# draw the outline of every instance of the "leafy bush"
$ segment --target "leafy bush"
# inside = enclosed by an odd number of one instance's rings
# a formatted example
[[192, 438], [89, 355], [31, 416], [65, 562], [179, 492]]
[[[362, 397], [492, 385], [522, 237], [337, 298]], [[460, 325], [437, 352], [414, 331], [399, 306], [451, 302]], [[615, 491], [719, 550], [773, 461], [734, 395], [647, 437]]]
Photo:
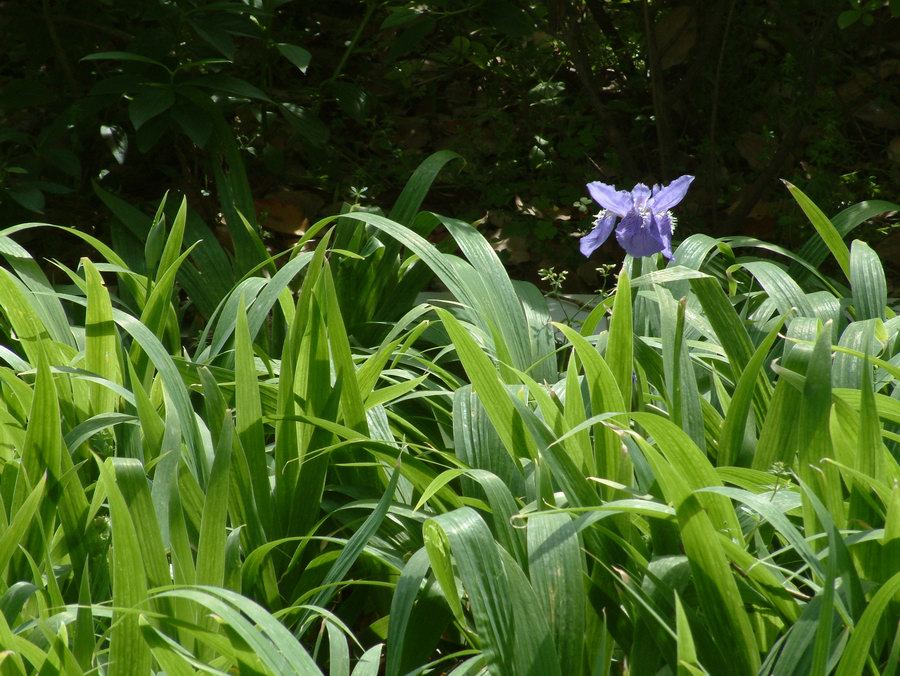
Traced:
[[[900, 526], [900, 327], [878, 258], [863, 241], [843, 242], [867, 218], [898, 205], [865, 201], [828, 220], [799, 189], [788, 187], [819, 234], [797, 253], [747, 237], [690, 236], [665, 268], [660, 259], [626, 260], [614, 290], [574, 324], [553, 323], [546, 299], [530, 284], [511, 281], [493, 249], [473, 225], [420, 210], [425, 191], [451, 155], [440, 155], [420, 166], [388, 216], [356, 209], [315, 223], [295, 248], [244, 273], [203, 266], [184, 201], [172, 219], [145, 219], [146, 247], [130, 262], [88, 234], [32, 223], [0, 231], [0, 251], [10, 267], [0, 270], [0, 420], [0, 669], [5, 673], [106, 671], [111, 674], [218, 672], [349, 674], [465, 673], [877, 673], [896, 664]], [[75, 269], [56, 263], [69, 284], [55, 286], [13, 235], [27, 230], [79, 238], [97, 251]], [[235, 274], [224, 294], [207, 293], [199, 336], [182, 330], [186, 300]], [[427, 269], [453, 294], [449, 302], [420, 302]], [[461, 256], [425, 239], [438, 222], [447, 229]], [[842, 274], [835, 280], [819, 271], [829, 254]], [[128, 219], [141, 217], [127, 205], [114, 203]]]
[[[409, 173], [430, 153], [448, 147], [469, 159], [468, 170], [443, 180], [428, 206], [471, 221], [486, 219], [489, 234], [516, 275], [536, 281], [539, 268], [569, 268], [569, 289], [595, 290], [597, 268], [580, 260], [570, 239], [589, 225], [579, 202], [584, 175], [619, 184], [669, 179], [677, 169], [696, 176], [695, 197], [683, 224], [693, 232], [749, 234], [797, 247], [812, 233], [774, 179], [783, 175], [831, 212], [849, 206], [858, 194], [884, 198], [900, 180], [899, 87], [894, 42], [900, 6], [887, 0], [798, 0], [773, 7], [770, 2], [654, 0], [648, 2], [395, 0], [234, 0], [207, 2], [196, 0], [46, 0], [8, 3], [0, 18], [0, 31], [8, 37], [0, 85], [0, 227], [35, 217], [28, 210], [110, 240], [131, 236], [116, 219], [109, 222], [92, 184], [146, 209], [168, 186], [186, 193], [198, 216], [241, 254], [256, 250], [238, 213], [273, 238], [272, 251], [291, 245], [280, 236], [333, 211], [355, 186], [378, 204], [392, 203]], [[869, 223], [865, 237], [875, 249], [881, 236], [896, 231], [894, 218]], [[63, 256], [46, 241], [30, 245], [35, 256]], [[300, 194], [302, 213], [276, 206]], [[241, 275], [260, 261], [239, 260]]]

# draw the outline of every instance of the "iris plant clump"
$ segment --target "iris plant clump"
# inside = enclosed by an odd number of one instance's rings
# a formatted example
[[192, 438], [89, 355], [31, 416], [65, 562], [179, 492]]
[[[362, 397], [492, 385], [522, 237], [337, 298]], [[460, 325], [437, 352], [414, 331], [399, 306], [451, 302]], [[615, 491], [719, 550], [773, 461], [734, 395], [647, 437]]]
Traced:
[[[259, 244], [257, 271], [245, 274], [213, 236], [187, 245], [189, 208], [160, 205], [153, 219], [116, 198], [116, 213], [131, 213], [164, 244], [162, 255], [147, 247], [138, 272], [102, 242], [76, 230], [34, 222], [0, 229], [0, 546], [0, 676], [48, 673], [187, 674], [195, 672], [356, 676], [423, 674], [830, 674], [897, 674], [900, 525], [900, 400], [900, 310], [875, 249], [843, 238], [875, 215], [900, 211], [900, 204], [871, 199], [829, 219], [796, 186], [787, 186], [816, 231], [798, 253], [745, 237], [691, 236], [675, 251], [682, 264], [656, 276], [660, 261], [632, 261], [580, 322], [556, 321], [534, 285], [513, 282], [491, 244], [473, 224], [436, 215], [460, 251], [432, 243], [402, 223], [369, 210], [351, 210], [309, 226], [273, 276], [267, 270], [282, 258]], [[691, 176], [659, 189], [638, 185], [629, 193], [596, 182], [588, 187], [604, 209], [582, 248], [590, 253], [618, 225], [618, 240], [633, 255], [671, 251], [672, 208], [685, 196]], [[34, 237], [77, 236], [85, 255], [58, 288], [14, 236], [26, 230]], [[455, 154], [441, 152], [424, 160], [389, 212], [415, 223], [431, 182]], [[421, 300], [431, 277], [419, 273], [421, 263], [452, 293], [453, 302]], [[540, 274], [559, 297], [564, 274], [549, 267]]]
[[615, 227], [617, 241], [627, 253], [634, 257], [648, 256], [661, 252], [667, 259], [672, 257], [672, 243], [673, 217], [670, 210], [682, 201], [694, 176], [684, 175], [663, 187], [654, 184], [652, 190], [642, 183], [635, 185], [632, 191], [616, 190], [615, 186], [596, 181], [586, 185], [591, 196], [602, 208], [596, 218], [594, 229], [580, 240], [580, 251], [588, 257], [607, 240]]

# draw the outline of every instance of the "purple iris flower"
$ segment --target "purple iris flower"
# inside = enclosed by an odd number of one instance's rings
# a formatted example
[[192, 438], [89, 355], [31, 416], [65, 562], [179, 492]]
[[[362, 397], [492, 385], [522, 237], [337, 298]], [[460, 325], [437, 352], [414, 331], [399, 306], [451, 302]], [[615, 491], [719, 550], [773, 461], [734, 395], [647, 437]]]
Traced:
[[580, 251], [588, 257], [607, 240], [615, 227], [617, 241], [627, 253], [636, 258], [647, 256], [660, 252], [667, 258], [672, 258], [672, 242], [673, 218], [670, 210], [682, 201], [694, 176], [684, 175], [665, 186], [654, 185], [652, 190], [642, 183], [637, 184], [632, 191], [617, 191], [615, 187], [598, 181], [586, 184], [591, 197], [603, 208], [597, 216], [593, 230], [580, 240]]

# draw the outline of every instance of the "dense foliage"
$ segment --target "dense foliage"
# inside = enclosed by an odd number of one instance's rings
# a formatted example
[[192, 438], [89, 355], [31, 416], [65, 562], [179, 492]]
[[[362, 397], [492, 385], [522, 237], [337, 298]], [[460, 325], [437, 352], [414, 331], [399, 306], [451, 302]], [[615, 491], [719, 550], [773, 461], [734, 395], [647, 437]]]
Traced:
[[[592, 290], [600, 286], [595, 264], [581, 261], [571, 239], [590, 225], [581, 187], [589, 176], [620, 185], [667, 181], [684, 172], [697, 176], [684, 233], [748, 234], [789, 246], [800, 246], [812, 232], [778, 190], [777, 178], [788, 178], [832, 214], [863, 197], [891, 199], [900, 180], [898, 3], [885, 0], [796, 0], [785, 2], [718, 0], [556, 0], [550, 1], [361, 0], [118, 0], [2, 2], [0, 29], [6, 38], [0, 79], [0, 222], [8, 224], [30, 218], [27, 209], [120, 243], [133, 235], [99, 204], [93, 185], [148, 208], [166, 188], [184, 193], [201, 219], [240, 252], [249, 246], [235, 209], [276, 239], [272, 251], [285, 247], [312, 221], [335, 210], [342, 200], [390, 204], [414, 167], [435, 150], [452, 149], [467, 158], [467, 167], [446, 177], [428, 200], [432, 208], [483, 224], [502, 257], [534, 281], [540, 267], [568, 267], [570, 290]], [[70, 252], [45, 239], [31, 245], [39, 255], [68, 256]], [[873, 247], [890, 231], [891, 219], [866, 227]], [[884, 251], [897, 251], [897, 235]]]
[[[614, 290], [568, 322], [553, 322], [547, 301], [532, 284], [511, 281], [488, 241], [468, 223], [419, 210], [426, 191], [451, 154], [438, 154], [417, 169], [388, 216], [357, 210], [313, 224], [297, 247], [237, 274], [215, 241], [195, 243], [187, 208], [162, 205], [153, 219], [108, 196], [107, 200], [147, 244], [129, 259], [77, 229], [30, 223], [0, 231], [0, 332], [0, 673], [148, 673], [401, 674], [827, 674], [895, 673], [900, 644], [897, 621], [900, 598], [900, 326], [878, 257], [864, 241], [843, 242], [870, 217], [900, 207], [883, 201], [851, 206], [830, 220], [796, 187], [787, 186], [817, 234], [796, 253], [749, 237], [690, 236], [666, 267], [661, 257], [625, 260]], [[67, 283], [54, 285], [17, 239], [28, 231], [82, 242], [94, 251], [74, 268], [55, 263]], [[423, 302], [424, 268], [442, 280], [452, 298]], [[454, 253], [425, 239], [440, 224], [451, 234]], [[828, 259], [840, 273], [828, 278], [818, 269]]]
[[[0, 676], [24, 674], [495, 674], [500, 675], [897, 674], [900, 659], [900, 319], [892, 282], [899, 270], [896, 187], [900, 180], [900, 4], [895, 0], [548, 0], [332, 0], [44, 0], [0, 3], [4, 53], [0, 74]], [[598, 289], [583, 306], [562, 292]]]

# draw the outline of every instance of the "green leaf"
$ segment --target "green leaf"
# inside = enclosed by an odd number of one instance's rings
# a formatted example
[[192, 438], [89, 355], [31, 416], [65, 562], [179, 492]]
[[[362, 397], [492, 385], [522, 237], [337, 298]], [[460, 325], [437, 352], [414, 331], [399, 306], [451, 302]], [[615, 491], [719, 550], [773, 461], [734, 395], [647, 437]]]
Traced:
[[[752, 402], [753, 393], [760, 371], [764, 366], [765, 359], [769, 354], [786, 320], [782, 316], [763, 341], [758, 347], [744, 369], [733, 395], [725, 419], [725, 423], [719, 438], [718, 465], [723, 466], [736, 464], [739, 459]], [[760, 426], [763, 421], [758, 421]]]
[[266, 454], [262, 407], [260, 396], [259, 384], [245, 308], [242, 296], [237, 311], [235, 334], [235, 396], [236, 430], [245, 454], [253, 490], [254, 501], [263, 524], [268, 524], [271, 517], [271, 492]]
[[[155, 337], [166, 342], [174, 353], [179, 352], [180, 332], [178, 322], [172, 302], [172, 295], [178, 270], [194, 249], [193, 245], [182, 254], [168, 267], [164, 273], [160, 273], [160, 279], [153, 287], [141, 314], [140, 320], [143, 325], [154, 332]], [[131, 358], [138, 370], [145, 378], [149, 378], [150, 374], [146, 353], [140, 345], [132, 344]]]
[[352, 672], [351, 676], [377, 676], [379, 672], [381, 655], [384, 645], [382, 644], [377, 644], [365, 652], [357, 663]]
[[[532, 671], [550, 676], [562, 675], [549, 624], [543, 614], [534, 612], [540, 605], [538, 598], [521, 567], [514, 562], [511, 555], [505, 549], [497, 548], [506, 573], [510, 588], [509, 601], [512, 607], [516, 635], [515, 670], [517, 674], [528, 673]], [[566, 637], [574, 642], [574, 637]]]
[[61, 418], [59, 406], [58, 393], [49, 363], [41, 351], [38, 360], [32, 405], [29, 415], [31, 424], [27, 425], [23, 448], [20, 450], [22, 467], [32, 485], [36, 484], [45, 473], [49, 474], [52, 484], [59, 483], [63, 475], [63, 456], [69, 457], [62, 447]]
[[141, 557], [149, 585], [155, 587], [171, 584], [168, 561], [155, 510], [153, 506], [145, 469], [140, 461], [130, 458], [112, 458], [111, 462], [115, 475], [116, 483], [128, 507], [141, 551]]
[[179, 430], [191, 453], [191, 457], [187, 459], [192, 470], [200, 477], [205, 477], [207, 470], [207, 460], [201, 453], [198, 431], [188, 392], [175, 364], [165, 348], [147, 327], [130, 315], [114, 308], [113, 317], [117, 324], [129, 334], [147, 355], [158, 371], [164, 387], [171, 400], [172, 410], [167, 412], [178, 421]]
[[[753, 345], [744, 324], [720, 286], [717, 280], [711, 278], [691, 280], [691, 288], [695, 293], [718, 339], [726, 354], [734, 374], [734, 380], [738, 381], [745, 367], [753, 358]], [[771, 387], [764, 370], [760, 369], [754, 394], [754, 404], [758, 417], [763, 417], [768, 409]]]
[[678, 676], [695, 676], [708, 673], [698, 664], [695, 645], [688, 619], [683, 607], [680, 597], [676, 593], [675, 600], [677, 644]]
[[835, 258], [846, 278], [851, 280], [850, 263], [850, 253], [840, 234], [833, 224], [827, 217], [800, 189], [786, 181], [783, 181], [788, 189], [818, 233], [821, 239]]
[[[824, 459], [834, 457], [828, 423], [832, 404], [831, 385], [831, 350], [830, 327], [821, 330], [810, 355], [797, 423], [798, 444], [798, 476], [813, 488], [814, 492], [821, 498], [839, 521], [843, 523], [845, 516], [839, 475], [832, 464], [823, 464]], [[809, 508], [804, 505], [804, 516], [806, 527], [811, 532], [816, 532], [815, 519]]]
[[798, 316], [805, 317], [815, 316], [811, 305], [799, 285], [783, 270], [773, 263], [765, 261], [746, 262], [742, 266], [751, 273], [757, 280], [777, 307], [780, 315], [789, 316], [794, 310]]
[[26, 541], [26, 535], [36, 516], [43, 499], [46, 486], [46, 476], [42, 476], [21, 505], [12, 516], [12, 520], [4, 529], [0, 537], [0, 576], [5, 578], [7, 566], [21, 544]]
[[[85, 369], [118, 386], [122, 381], [119, 365], [117, 345], [118, 339], [112, 314], [112, 306], [109, 294], [101, 277], [92, 263], [86, 258], [81, 260], [84, 268], [87, 293], [87, 307], [85, 323]], [[96, 415], [115, 411], [117, 397], [116, 393], [107, 387], [98, 383], [89, 383], [91, 415]]]
[[293, 103], [282, 103], [280, 109], [284, 117], [297, 133], [307, 141], [313, 148], [321, 149], [330, 136], [328, 127], [313, 112], [308, 109]]
[[887, 302], [887, 286], [884, 271], [878, 255], [864, 241], [854, 240], [852, 244], [850, 258], [850, 279], [857, 320], [872, 319], [884, 319]]
[[[606, 413], [627, 413], [627, 409], [619, 386], [612, 371], [606, 362], [589, 342], [575, 330], [563, 324], [554, 324], [554, 327], [561, 331], [572, 344], [575, 352], [582, 365], [589, 390], [592, 417]], [[599, 424], [594, 426], [594, 445], [595, 453], [594, 464], [599, 475], [604, 477], [616, 479], [624, 478], [629, 473], [620, 451], [621, 441], [615, 431], [605, 425]], [[611, 491], [606, 491], [607, 498], [611, 497]]]
[[229, 60], [233, 61], [236, 49], [234, 41], [229, 32], [214, 25], [210, 22], [191, 21], [190, 24], [201, 38], [211, 46], [213, 47]]
[[35, 213], [43, 213], [45, 204], [45, 200], [44, 193], [36, 187], [22, 186], [20, 187], [6, 187], [4, 191], [7, 195], [24, 208]]
[[129, 102], [129, 117], [135, 129], [139, 130], [145, 123], [163, 113], [174, 105], [175, 99], [173, 91], [168, 88], [144, 88]]
[[878, 416], [874, 393], [872, 389], [871, 371], [865, 363], [859, 388], [861, 396], [859, 414], [859, 437], [856, 457], [859, 469], [862, 474], [877, 480], [887, 479], [886, 462], [886, 453], [881, 441], [882, 431]]
[[806, 541], [801, 533], [792, 523], [788, 517], [773, 501], [768, 495], [763, 494], [759, 495], [746, 490], [721, 486], [711, 486], [699, 489], [699, 492], [715, 494], [725, 496], [743, 504], [757, 513], [770, 524], [781, 535], [784, 540], [818, 577], [824, 577], [826, 573], [824, 567], [816, 554]]
[[113, 558], [111, 566], [113, 601], [112, 625], [110, 629], [109, 672], [112, 676], [128, 676], [139, 673], [151, 673], [151, 658], [149, 649], [142, 637], [139, 623], [140, 609], [147, 600], [147, 587], [141, 551], [136, 530], [126, 502], [116, 483], [111, 461], [99, 465], [101, 479], [108, 497], [112, 528]]
[[419, 211], [422, 203], [439, 173], [447, 164], [455, 160], [462, 160], [461, 156], [452, 151], [444, 150], [433, 153], [420, 164], [408, 181], [389, 214], [390, 219], [413, 229], [415, 216]]
[[[496, 253], [484, 237], [470, 225], [454, 219], [441, 218], [441, 222], [445, 225], [470, 263], [478, 272], [483, 284], [483, 289], [479, 296], [471, 299], [497, 342], [502, 343], [502, 349], [509, 352], [513, 367], [524, 370], [529, 369], [543, 356], [536, 351], [532, 335], [539, 327], [529, 326], [524, 309], [504, 267]], [[497, 334], [502, 337], [498, 342]]]
[[446, 311], [439, 309], [438, 314], [443, 322], [477, 394], [513, 462], [518, 464], [518, 456], [523, 453], [534, 456], [533, 445], [524, 434], [509, 393], [499, 377], [496, 370], [490, 360], [459, 321]]
[[900, 573], [896, 573], [881, 586], [868, 603], [864, 612], [853, 630], [845, 648], [835, 676], [858, 676], [863, 673], [866, 666], [868, 652], [880, 623], [886, 619], [891, 619], [885, 613], [896, 596], [900, 591]]
[[[509, 603], [510, 595], [509, 583], [494, 541], [487, 526], [472, 508], [462, 508], [426, 521], [423, 527], [425, 544], [433, 569], [437, 572], [440, 558], [452, 555], [459, 569], [459, 575], [469, 598], [476, 630], [482, 643], [489, 670], [497, 674], [514, 674], [515, 644], [513, 612]], [[456, 598], [458, 592], [451, 574], [449, 579], [438, 578], [446, 598]]]
[[[251, 340], [255, 340], [273, 308], [290, 284], [307, 266], [313, 258], [312, 252], [305, 252], [298, 255], [279, 269], [277, 273], [263, 285], [247, 313], [248, 327]], [[240, 300], [246, 292], [245, 304], [254, 294], [250, 294], [245, 286], [238, 284], [221, 304], [220, 318], [216, 325], [211, 345], [206, 352], [199, 348], [195, 360], [209, 360], [219, 355], [230, 339], [235, 328], [234, 318]]]
[[546, 513], [530, 516], [527, 527], [529, 559], [528, 568], [531, 581], [540, 604], [542, 613], [546, 616], [553, 636], [559, 658], [560, 671], [564, 674], [575, 674], [581, 670], [584, 643], [585, 619], [585, 605], [577, 601], [583, 593], [583, 577], [585, 573], [577, 533], [576, 525], [568, 515], [559, 513]]
[[163, 276], [176, 261], [181, 253], [182, 245], [186, 226], [187, 214], [187, 204], [186, 197], [183, 197], [177, 213], [172, 223], [172, 227], [165, 240], [165, 245], [161, 254], [157, 271], [156, 282], [159, 283]]
[[406, 643], [410, 619], [417, 596], [430, 566], [428, 553], [424, 547], [415, 552], [406, 563], [397, 582], [391, 603], [386, 665], [385, 670], [386, 676], [400, 676], [403, 656], [406, 649]]
[[[721, 485], [721, 479], [706, 456], [683, 431], [671, 422], [657, 415], [642, 412], [633, 414], [634, 420], [644, 427], [653, 438], [657, 447], [661, 450], [672, 469], [678, 471], [691, 491], [698, 491], [707, 487]], [[730, 501], [717, 498], [710, 501], [700, 498], [699, 500], [712, 523], [719, 532], [724, 532], [737, 541], [743, 541], [743, 536], [738, 519]]]
[[197, 553], [196, 579], [198, 584], [205, 584], [220, 586], [224, 585], [226, 525], [229, 497], [229, 477], [231, 464], [233, 425], [230, 412], [226, 412], [223, 420], [204, 504]]
[[324, 622], [328, 635], [329, 647], [329, 665], [330, 667], [329, 676], [349, 676], [350, 672], [350, 659], [348, 642], [346, 637], [341, 629], [333, 622], [326, 619]]
[[207, 586], [190, 586], [161, 591], [156, 597], [170, 597], [194, 602], [206, 610], [205, 615], [214, 615], [231, 630], [248, 646], [252, 653], [272, 674], [299, 674], [303, 676], [310, 676], [322, 674], [303, 647], [279, 621], [255, 602], [230, 590]]
[[[839, 347], [862, 354], [872, 356], [878, 355], [888, 341], [888, 336], [883, 323], [880, 319], [870, 319], [852, 322], [845, 328], [838, 342]], [[858, 388], [860, 384], [864, 367], [864, 359], [840, 350], [835, 352], [832, 372], [833, 376], [832, 381], [834, 387]]]
[[228, 75], [219, 73], [209, 75], [187, 82], [186, 84], [211, 90], [215, 92], [228, 94], [240, 98], [263, 101], [269, 103], [274, 103], [268, 95], [260, 89], [243, 79]]
[[330, 348], [332, 366], [340, 383], [341, 411], [346, 425], [357, 431], [365, 433], [367, 429], [366, 417], [359, 386], [356, 369], [353, 363], [348, 335], [343, 320], [331, 273], [330, 266], [326, 264], [323, 270], [321, 286], [322, 301], [326, 314], [325, 328]]
[[605, 358], [610, 367], [621, 392], [623, 402], [627, 409], [631, 409], [633, 366], [633, 330], [632, 299], [630, 283], [627, 269], [623, 266], [618, 278], [609, 332], [609, 338]]
[[[381, 525], [392, 501], [400, 475], [399, 466], [393, 470], [384, 493], [375, 508], [362, 525], [351, 536], [346, 542], [340, 554], [331, 567], [322, 582], [321, 588], [309, 605], [324, 607], [335, 593], [335, 583], [342, 581], [369, 542]], [[306, 627], [311, 613], [308, 609], [303, 615], [300, 623], [302, 633]]]
[[307, 69], [311, 60], [311, 54], [306, 50], [296, 45], [285, 43], [277, 43], [276, 46], [278, 50], [284, 57], [298, 68], [302, 74], [306, 74]]
[[81, 61], [91, 61], [110, 60], [151, 64], [159, 67], [171, 72], [165, 65], [160, 62], [136, 53], [121, 51], [109, 51], [90, 54], [82, 58]]
[[[684, 550], [689, 559], [700, 604], [709, 623], [711, 648], [717, 656], [719, 665], [728, 665], [732, 673], [755, 674], [759, 666], [759, 655], [755, 636], [736, 583], [716, 533], [722, 524], [713, 522], [707, 512], [707, 508], [692, 490], [688, 480], [697, 481], [695, 477], [683, 472], [689, 466], [683, 463], [680, 467], [669, 463], [677, 458], [670, 455], [668, 464], [659, 453], [641, 438], [636, 438], [638, 443], [667, 499], [675, 504]], [[655, 415], [641, 414], [641, 424], [647, 424]], [[673, 434], [682, 432], [668, 422]], [[659, 438], [661, 430], [657, 430], [655, 437]], [[703, 457], [696, 452], [694, 458]]]
[[[26, 250], [9, 237], [0, 235], [0, 252], [24, 284], [33, 294], [31, 305], [53, 339], [61, 343], [74, 347], [75, 343], [66, 313], [49, 280], [41, 267]], [[13, 227], [4, 231], [10, 234], [20, 228]], [[30, 224], [25, 224], [22, 229], [28, 228]]]
[[360, 124], [365, 123], [369, 109], [369, 97], [367, 92], [361, 87], [355, 83], [343, 81], [333, 81], [327, 86], [342, 111], [351, 118]]
[[145, 260], [148, 274], [152, 276], [156, 272], [166, 241], [166, 235], [164, 209], [169, 194], [166, 191], [157, 209], [146, 238], [144, 249]]
[[837, 19], [838, 27], [843, 30], [857, 22], [862, 16], [862, 12], [858, 9], [850, 9], [840, 13]]
[[170, 114], [186, 136], [199, 148], [206, 148], [213, 131], [213, 126], [202, 108], [191, 103], [178, 101], [173, 107]]
[[676, 303], [669, 291], [657, 285], [655, 289], [659, 307], [662, 350], [663, 361], [671, 419], [687, 433], [702, 450], [706, 449], [704, 423], [696, 377], [685, 338], [685, 322], [686, 298]]

